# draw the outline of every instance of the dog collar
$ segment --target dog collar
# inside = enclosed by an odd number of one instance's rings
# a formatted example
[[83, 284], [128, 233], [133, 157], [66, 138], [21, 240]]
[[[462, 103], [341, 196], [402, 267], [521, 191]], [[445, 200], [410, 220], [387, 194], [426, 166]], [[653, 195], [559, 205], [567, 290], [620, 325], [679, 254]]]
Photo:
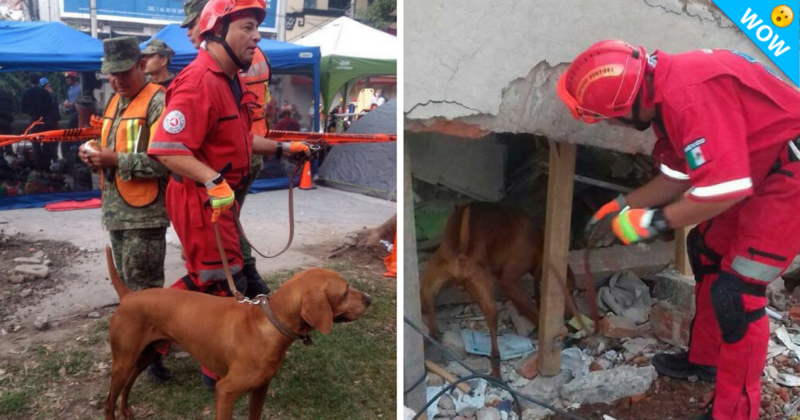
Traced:
[[298, 340], [302, 341], [304, 345], [309, 346], [313, 344], [311, 337], [308, 334], [302, 335], [297, 334], [279, 320], [275, 313], [272, 310], [269, 304], [269, 300], [266, 296], [260, 299], [261, 307], [267, 318], [283, 335], [292, 340]]

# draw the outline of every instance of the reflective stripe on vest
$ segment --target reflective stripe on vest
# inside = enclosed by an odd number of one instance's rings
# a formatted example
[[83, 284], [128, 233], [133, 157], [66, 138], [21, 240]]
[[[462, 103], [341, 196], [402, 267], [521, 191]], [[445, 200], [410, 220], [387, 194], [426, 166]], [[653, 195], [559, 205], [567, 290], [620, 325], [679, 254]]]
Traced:
[[268, 128], [265, 116], [264, 106], [266, 97], [268, 93], [268, 85], [271, 75], [271, 66], [268, 59], [261, 50], [257, 48], [254, 55], [251, 65], [246, 73], [239, 74], [248, 91], [253, 92], [257, 97], [257, 101], [258, 106], [251, 108], [252, 122], [251, 129], [251, 133], [262, 136], [266, 135]]
[[[140, 140], [143, 135], [149, 140], [151, 134], [147, 122], [147, 110], [156, 93], [165, 89], [158, 84], [148, 83], [128, 105], [123, 112], [115, 134], [114, 143], [114, 150], [119, 153], [130, 153], [142, 152], [139, 148]], [[158, 178], [142, 179], [132, 179], [128, 181], [122, 181], [115, 170], [115, 184], [120, 195], [127, 204], [133, 207], [143, 207], [151, 204], [157, 199], [159, 191], [159, 182]], [[103, 116], [104, 120], [102, 130], [101, 144], [103, 148], [107, 147], [111, 127], [116, 116], [119, 104], [119, 95], [115, 94], [109, 102]], [[101, 185], [105, 177], [101, 176]]]

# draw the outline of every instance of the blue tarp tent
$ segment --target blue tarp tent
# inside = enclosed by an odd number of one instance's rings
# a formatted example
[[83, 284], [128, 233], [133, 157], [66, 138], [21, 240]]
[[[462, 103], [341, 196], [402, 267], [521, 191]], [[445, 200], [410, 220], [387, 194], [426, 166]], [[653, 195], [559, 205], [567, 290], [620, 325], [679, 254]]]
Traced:
[[[319, 47], [312, 47], [270, 40], [262, 39], [258, 45], [269, 59], [274, 73], [279, 74], [302, 74], [312, 77], [314, 81], [315, 103], [319, 104], [320, 80], [320, 62], [321, 56]], [[197, 56], [197, 51], [189, 40], [185, 30], [177, 24], [169, 24], [153, 36], [165, 42], [175, 53], [170, 67], [171, 71], [179, 71], [188, 65]], [[142, 50], [151, 42], [149, 40], [141, 44]], [[316, 114], [315, 125], [319, 126], [319, 116]]]
[[57, 22], [17, 22], [1, 21], [0, 26], [0, 72], [31, 71], [53, 72], [58, 71], [99, 71], [103, 54], [102, 42], [67, 26]]
[[[27, 71], [51, 72], [58, 71], [83, 71], [96, 72], [100, 70], [103, 54], [102, 42], [63, 24], [55, 22], [12, 22], [0, 21], [0, 72]], [[315, 100], [319, 102], [319, 81], [320, 51], [318, 47], [309, 47], [263, 39], [258, 45], [270, 59], [275, 73], [284, 74], [305, 74], [314, 78]], [[99, 197], [100, 191], [36, 194], [0, 198], [0, 210], [16, 208], [31, 208], [42, 207], [47, 203], [70, 199], [77, 200]], [[197, 53], [183, 30], [176, 23], [166, 27], [154, 36], [163, 40], [177, 52], [172, 71], [180, 70], [191, 62]], [[288, 178], [258, 179], [250, 190], [256, 192], [286, 188], [289, 182]], [[142, 44], [143, 49], [149, 41]]]

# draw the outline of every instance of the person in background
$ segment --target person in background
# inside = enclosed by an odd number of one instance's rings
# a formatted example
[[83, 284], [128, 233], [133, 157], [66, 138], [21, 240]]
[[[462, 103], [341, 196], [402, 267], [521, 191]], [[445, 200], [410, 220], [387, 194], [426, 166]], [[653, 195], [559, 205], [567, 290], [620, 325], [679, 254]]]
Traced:
[[309, 131], [313, 132], [314, 131], [315, 131], [314, 123], [315, 117], [315, 109], [314, 102], [312, 99], [310, 107], [308, 111], [308, 123]]
[[[45, 123], [52, 129], [58, 129], [59, 127], [60, 113], [58, 107], [58, 102], [56, 96], [48, 79], [44, 77], [40, 79], [39, 84], [51, 95], [53, 106], [49, 115], [45, 119]], [[56, 144], [52, 144], [53, 147], [55, 150]]]
[[[37, 75], [31, 74], [29, 77], [29, 87], [22, 92], [21, 97], [21, 106], [22, 112], [30, 116], [29, 125], [41, 120], [42, 124], [38, 124], [31, 128], [30, 133], [36, 133], [56, 128], [47, 123], [53, 107], [55, 107], [52, 97], [49, 92], [39, 85], [40, 79]], [[34, 159], [36, 169], [42, 171], [47, 171], [54, 157], [55, 143], [44, 144], [41, 142], [33, 142]]]
[[142, 52], [146, 61], [145, 74], [149, 76], [150, 82], [158, 84], [167, 89], [174, 78], [174, 74], [168, 73], [168, 68], [174, 55], [174, 51], [162, 40], [155, 38], [150, 43]]
[[78, 128], [78, 121], [77, 100], [81, 93], [81, 85], [79, 81], [78, 73], [74, 71], [64, 72], [64, 75], [68, 86], [67, 95], [67, 99], [64, 103], [64, 109], [69, 115], [69, 120], [67, 128]]
[[374, 109], [384, 104], [387, 100], [382, 89], [377, 89], [372, 100], [371, 107], [371, 109]]
[[[81, 85], [79, 81], [78, 73], [74, 71], [64, 72], [64, 74], [67, 84], [67, 99], [63, 104], [64, 111], [68, 116], [68, 120], [66, 128], [78, 128], [79, 124], [79, 115], [77, 107], [77, 101], [81, 94]], [[61, 151], [61, 155], [69, 161], [77, 160], [78, 149], [81, 142], [59, 142], [59, 146]]]
[[180, 26], [182, 28], [188, 29], [186, 33], [190, 41], [196, 49], [199, 49], [202, 42], [202, 40], [199, 35], [200, 33], [200, 29], [197, 25], [197, 19], [205, 6], [208, 2], [208, 0], [188, 0], [184, 5], [185, 17]]
[[298, 121], [292, 118], [292, 113], [289, 111], [283, 111], [280, 116], [280, 119], [277, 124], [275, 124], [274, 130], [281, 131], [300, 131], [300, 125]]
[[292, 118], [298, 122], [302, 120], [302, 115], [299, 111], [299, 108], [295, 104], [291, 105], [291, 110]]

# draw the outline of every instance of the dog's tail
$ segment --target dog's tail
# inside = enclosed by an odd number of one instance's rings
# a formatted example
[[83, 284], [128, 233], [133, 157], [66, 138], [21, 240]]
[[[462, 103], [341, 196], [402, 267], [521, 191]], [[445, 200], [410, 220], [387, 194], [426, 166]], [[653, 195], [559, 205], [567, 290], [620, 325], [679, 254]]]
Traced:
[[462, 216], [459, 237], [459, 253], [457, 259], [459, 265], [462, 269], [466, 263], [470, 243], [470, 206], [465, 204]]
[[108, 265], [110, 277], [113, 285], [120, 299], [122, 299], [125, 295], [131, 291], [122, 281], [115, 266], [112, 252], [111, 247], [107, 245], [106, 248], [107, 265]]

